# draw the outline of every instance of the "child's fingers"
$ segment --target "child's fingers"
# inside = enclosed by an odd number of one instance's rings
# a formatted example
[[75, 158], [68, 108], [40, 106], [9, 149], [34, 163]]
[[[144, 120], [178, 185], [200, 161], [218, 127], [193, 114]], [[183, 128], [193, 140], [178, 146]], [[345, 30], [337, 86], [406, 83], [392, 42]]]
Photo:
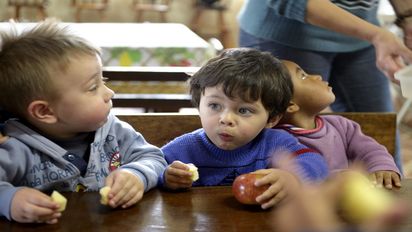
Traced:
[[398, 188], [400, 188], [402, 186], [400, 177], [397, 173], [393, 173], [392, 176], [393, 185]]
[[166, 172], [168, 173], [166, 174], [173, 176], [183, 178], [189, 178], [191, 177], [192, 173], [185, 169], [177, 169], [173, 167], [169, 167]]
[[383, 178], [383, 186], [387, 189], [391, 189], [393, 188], [392, 183], [392, 177], [391, 173], [384, 173]]
[[261, 174], [266, 175], [272, 172], [273, 169], [261, 169], [257, 170], [250, 173]]
[[180, 161], [173, 161], [171, 165], [170, 163], [170, 167], [173, 167], [174, 169], [189, 170], [189, 167], [187, 166], [188, 165]]
[[383, 187], [384, 180], [384, 176], [383, 172], [379, 171], [378, 171], [376, 172], [375, 172], [371, 174], [369, 174], [369, 179], [373, 186], [374, 185], [376, 187]]
[[172, 183], [173, 183], [184, 186], [191, 186], [193, 182], [190, 176], [183, 176], [185, 177], [179, 176], [175, 176], [171, 175], [166, 178], [167, 182]]
[[53, 201], [50, 196], [47, 195], [41, 192], [37, 192], [36, 190], [36, 194], [34, 194], [30, 197], [26, 201], [34, 206], [36, 206], [42, 208], [47, 208], [52, 210], [56, 210], [59, 208], [59, 204]]
[[255, 182], [255, 186], [257, 186], [257, 187], [269, 184], [273, 184], [279, 181], [280, 177], [280, 175], [271, 174], [267, 174], [261, 178], [257, 179]]
[[113, 180], [110, 193], [109, 194], [109, 205], [113, 207], [116, 207], [123, 204], [125, 202], [125, 198], [127, 199], [132, 197], [128, 197], [128, 194], [136, 194], [137, 192], [138, 187], [135, 185], [144, 186], [141, 182], [140, 178], [131, 173], [127, 171], [121, 171], [115, 174], [114, 173], [112, 181]]
[[39, 222], [50, 224], [54, 224], [58, 222], [58, 220], [61, 216], [62, 214], [59, 212], [55, 213], [51, 214], [53, 215], [49, 215], [42, 217], [39, 218]]
[[286, 191], [280, 191], [280, 192], [275, 195], [275, 196], [271, 198], [267, 201], [260, 205], [262, 209], [267, 209], [274, 206], [278, 204], [282, 201], [287, 197], [287, 195]]
[[30, 204], [26, 206], [21, 215], [21, 219], [23, 219], [23, 222], [33, 222], [42, 223], [46, 222], [50, 220], [59, 218], [62, 214], [58, 212], [57, 211], [50, 208], [46, 208], [41, 206]]
[[115, 196], [118, 197], [118, 196], [119, 194], [121, 196], [119, 196], [120, 197], [116, 199], [116, 207], [118, 206], [122, 206], [124, 209], [124, 205], [128, 202], [135, 197], [138, 192], [138, 189], [136, 188], [131, 188], [127, 191], [123, 191], [122, 190], [121, 195], [119, 193], [118, 195]]
[[375, 173], [371, 173], [370, 175], [369, 173], [369, 179], [372, 183], [373, 185], [377, 185], [378, 181], [377, 183], [377, 179]]
[[189, 177], [183, 178], [179, 176], [166, 176], [166, 183], [168, 188], [173, 189], [185, 188], [189, 188], [191, 187], [193, 182], [191, 178]]
[[122, 208], [127, 208], [135, 204], [140, 200], [142, 199], [143, 195], [143, 191], [138, 191], [137, 193], [131, 194], [129, 199], [121, 204], [122, 206]]
[[58, 218], [54, 218], [52, 219], [46, 220], [45, 223], [48, 224], [56, 224], [58, 222]]
[[[281, 192], [284, 191], [281, 185], [277, 184], [273, 184], [264, 192], [256, 198], [256, 201], [261, 204], [268, 201], [273, 198], [278, 196], [277, 195]], [[282, 196], [281, 194], [280, 196]]]

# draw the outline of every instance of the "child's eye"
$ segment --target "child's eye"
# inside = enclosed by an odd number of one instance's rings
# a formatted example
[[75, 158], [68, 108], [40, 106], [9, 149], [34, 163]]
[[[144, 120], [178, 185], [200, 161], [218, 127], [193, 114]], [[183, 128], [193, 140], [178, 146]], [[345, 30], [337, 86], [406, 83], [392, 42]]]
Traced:
[[300, 78], [303, 80], [307, 78], [308, 75], [306, 73], [302, 73]]
[[98, 86], [96, 85], [94, 85], [90, 87], [88, 91], [93, 92], [97, 90]]
[[212, 103], [208, 104], [208, 107], [212, 109], [213, 110], [220, 110], [221, 108], [222, 107], [218, 104], [216, 103]]
[[251, 110], [247, 108], [240, 108], [239, 111], [240, 114], [248, 114], [252, 113], [252, 110]]

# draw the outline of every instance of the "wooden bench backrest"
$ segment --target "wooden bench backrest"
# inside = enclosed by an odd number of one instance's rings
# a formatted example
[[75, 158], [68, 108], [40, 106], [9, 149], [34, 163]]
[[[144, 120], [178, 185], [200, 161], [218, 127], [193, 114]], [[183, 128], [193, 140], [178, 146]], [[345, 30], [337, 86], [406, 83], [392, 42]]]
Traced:
[[[185, 133], [190, 132], [201, 127], [201, 124], [198, 115], [189, 115], [174, 113], [148, 113], [144, 114], [128, 115], [117, 116], [121, 119], [129, 123], [138, 131], [143, 134], [146, 140], [150, 143], [160, 147], [174, 138]], [[359, 123], [361, 126], [363, 133], [372, 137], [377, 141], [388, 149], [389, 153], [393, 155], [395, 150], [396, 118], [396, 113], [333, 113], [346, 117]]]
[[109, 78], [109, 81], [177, 81], [186, 82], [189, 77], [199, 69], [199, 67], [137, 67], [110, 66], [105, 66], [103, 69], [103, 76]]
[[[103, 76], [109, 78], [109, 81], [120, 81], [165, 82], [175, 81], [185, 83], [191, 75], [197, 71], [200, 67], [125, 67], [105, 66], [103, 69]], [[187, 93], [178, 94], [172, 93], [163, 93], [159, 94], [153, 93], [124, 93], [118, 92], [112, 99], [114, 107], [131, 107], [144, 108], [146, 112], [179, 112], [179, 109], [186, 107], [193, 107], [191, 100], [191, 96]]]

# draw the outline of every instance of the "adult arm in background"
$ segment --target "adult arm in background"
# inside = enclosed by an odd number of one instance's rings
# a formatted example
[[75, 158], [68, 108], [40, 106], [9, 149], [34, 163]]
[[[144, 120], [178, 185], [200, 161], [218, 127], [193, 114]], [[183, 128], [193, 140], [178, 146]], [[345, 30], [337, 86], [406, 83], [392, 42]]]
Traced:
[[403, 60], [412, 64], [412, 51], [407, 48], [393, 33], [383, 28], [370, 23], [340, 8], [332, 3], [328, 0], [308, 0], [307, 3], [305, 21], [308, 23], [324, 28], [371, 42], [375, 48], [376, 52], [376, 58], [377, 66], [392, 82], [400, 83], [394, 79], [394, 73], [404, 66]]

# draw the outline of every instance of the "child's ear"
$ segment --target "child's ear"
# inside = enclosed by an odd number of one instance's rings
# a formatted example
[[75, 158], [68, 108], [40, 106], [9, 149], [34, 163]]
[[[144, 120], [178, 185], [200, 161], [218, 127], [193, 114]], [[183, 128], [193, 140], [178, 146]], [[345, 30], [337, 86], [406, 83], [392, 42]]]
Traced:
[[299, 111], [300, 109], [299, 104], [298, 106], [295, 102], [291, 101], [290, 100], [289, 106], [287, 108], [286, 113], [294, 113]]
[[278, 115], [276, 116], [275, 116], [269, 119], [268, 124], [267, 122], [266, 128], [271, 128], [278, 124], [278, 123], [282, 117], [284, 115]]
[[46, 101], [40, 100], [36, 100], [32, 102], [31, 102], [27, 108], [28, 114], [32, 119], [45, 123], [49, 124], [54, 123], [58, 120], [57, 119], [53, 111], [50, 107], [50, 104]]

